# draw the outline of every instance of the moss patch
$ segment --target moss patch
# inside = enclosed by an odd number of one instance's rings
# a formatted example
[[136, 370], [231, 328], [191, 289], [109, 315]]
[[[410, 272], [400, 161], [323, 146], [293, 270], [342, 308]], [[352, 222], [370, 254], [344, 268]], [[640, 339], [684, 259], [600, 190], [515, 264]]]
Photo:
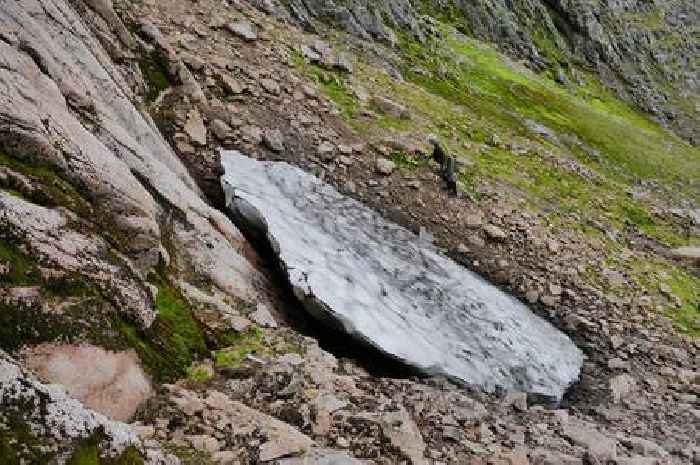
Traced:
[[146, 102], [152, 102], [156, 100], [161, 93], [163, 91], [171, 86], [171, 82], [169, 77], [168, 66], [167, 62], [160, 53], [154, 50], [139, 60], [139, 66], [145, 82], [147, 86], [145, 97]]
[[199, 323], [195, 320], [187, 303], [176, 288], [169, 284], [161, 275], [154, 278], [158, 287], [158, 295], [156, 300], [157, 318], [150, 328], [144, 331], [139, 329], [132, 323], [122, 318], [115, 318], [115, 327], [127, 341], [128, 345], [136, 350], [149, 373], [157, 383], [161, 383], [173, 380], [186, 375], [186, 370], [196, 358], [207, 354], [207, 346], [205, 334]]
[[77, 446], [66, 465], [143, 465], [144, 461], [137, 449], [132, 446], [126, 448], [122, 453], [115, 457], [101, 457], [100, 452], [102, 443], [104, 439], [104, 435], [99, 433], [95, 433]]
[[29, 426], [18, 413], [2, 406], [3, 410], [0, 414], [0, 465], [21, 465], [29, 463], [38, 464], [49, 463], [55, 454], [43, 452], [43, 441], [34, 434]]
[[[61, 206], [73, 211], [79, 216], [90, 218], [92, 211], [91, 206], [67, 178], [55, 167], [39, 160], [34, 157], [13, 157], [0, 150], [0, 166], [4, 166], [39, 183], [41, 187], [30, 192], [18, 191], [22, 196], [39, 205], [51, 208]], [[19, 188], [11, 184], [6, 185], [0, 184], [0, 188]]]
[[261, 329], [257, 327], [251, 327], [244, 333], [239, 334], [231, 333], [226, 337], [225, 344], [225, 348], [217, 351], [214, 354], [215, 366], [222, 368], [233, 368], [239, 366], [248, 354], [259, 354], [264, 350], [263, 342], [263, 333]]

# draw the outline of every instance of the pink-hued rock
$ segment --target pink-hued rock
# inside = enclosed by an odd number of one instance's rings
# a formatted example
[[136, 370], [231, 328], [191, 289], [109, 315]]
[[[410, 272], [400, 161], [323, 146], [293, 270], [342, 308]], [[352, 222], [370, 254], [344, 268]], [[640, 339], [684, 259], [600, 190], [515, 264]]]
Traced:
[[113, 352], [91, 345], [64, 345], [44, 344], [25, 351], [22, 357], [26, 367], [32, 370], [44, 381], [53, 384], [59, 384], [65, 387], [70, 395], [79, 400], [88, 407], [118, 421], [127, 421], [136, 411], [139, 406], [152, 395], [153, 391], [149, 380], [142, 368], [137, 354], [133, 351]]

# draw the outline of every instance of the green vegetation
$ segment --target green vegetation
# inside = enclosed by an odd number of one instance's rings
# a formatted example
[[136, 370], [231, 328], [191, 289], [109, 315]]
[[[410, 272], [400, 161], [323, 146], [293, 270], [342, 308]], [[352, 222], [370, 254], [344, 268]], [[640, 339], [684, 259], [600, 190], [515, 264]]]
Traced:
[[667, 308], [664, 313], [671, 319], [679, 330], [694, 337], [700, 337], [700, 277], [689, 272], [661, 261], [648, 261], [634, 260], [626, 264], [628, 271], [642, 289], [651, 294], [667, 294], [668, 300]]
[[251, 327], [244, 333], [239, 334], [231, 333], [226, 339], [225, 348], [217, 351], [214, 354], [215, 365], [218, 367], [224, 367], [233, 368], [239, 366], [248, 354], [260, 354], [263, 350], [263, 333], [261, 329], [257, 327]]
[[126, 340], [128, 345], [136, 350], [149, 373], [157, 383], [163, 383], [186, 375], [187, 369], [197, 357], [205, 356], [208, 352], [205, 334], [199, 323], [195, 320], [187, 303], [176, 288], [169, 284], [163, 276], [158, 276], [153, 279], [158, 287], [158, 295], [156, 301], [157, 318], [150, 328], [144, 331], [122, 318], [115, 318], [114, 325]]
[[202, 383], [210, 380], [213, 376], [209, 368], [201, 365], [194, 364], [187, 369], [187, 379], [196, 383]]
[[[27, 286], [36, 285], [41, 282], [41, 277], [38, 269], [38, 265], [14, 240], [3, 233], [0, 233], [0, 263], [9, 268], [8, 272], [4, 274], [0, 274], [0, 282], [14, 286]], [[3, 228], [8, 225], [1, 224]]]
[[0, 465], [21, 465], [27, 463], [50, 463], [54, 454], [42, 451], [42, 441], [31, 430], [29, 426], [18, 413], [5, 408], [3, 408], [0, 414], [0, 449]]
[[163, 445], [163, 449], [172, 454], [178, 457], [183, 465], [215, 465], [210, 455], [204, 452], [198, 451], [188, 447], [179, 446], [169, 443]]
[[410, 171], [414, 170], [419, 167], [423, 166], [427, 166], [428, 162], [427, 158], [421, 158], [402, 152], [398, 151], [392, 153], [390, 158], [399, 168], [403, 170]]
[[37, 204], [50, 208], [60, 206], [67, 208], [80, 216], [91, 217], [91, 207], [69, 180], [55, 167], [31, 156], [19, 157], [14, 157], [0, 151], [0, 166], [4, 166], [31, 179], [40, 181], [42, 189], [34, 189], [30, 192], [24, 191], [20, 186], [0, 184], [0, 188], [7, 188]]
[[66, 465], [143, 465], [144, 461], [137, 449], [132, 446], [126, 448], [122, 453], [115, 457], [100, 457], [100, 444], [104, 439], [103, 434], [95, 433], [78, 445]]
[[154, 50], [139, 60], [139, 66], [145, 82], [147, 86], [145, 97], [146, 102], [154, 102], [164, 90], [171, 86], [168, 69], [167, 60], [158, 51]]

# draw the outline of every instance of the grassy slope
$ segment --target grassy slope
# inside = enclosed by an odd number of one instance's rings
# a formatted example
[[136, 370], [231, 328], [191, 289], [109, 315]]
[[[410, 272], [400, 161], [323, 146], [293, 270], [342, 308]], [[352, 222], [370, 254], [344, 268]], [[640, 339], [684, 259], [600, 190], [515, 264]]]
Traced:
[[[400, 43], [403, 75], [408, 82], [396, 82], [381, 71], [365, 63], [359, 63], [353, 77], [330, 73], [296, 58], [295, 63], [301, 71], [316, 79], [327, 96], [335, 102], [350, 125], [358, 132], [379, 137], [389, 128], [406, 134], [423, 135], [432, 132], [440, 134], [453, 152], [471, 160], [472, 165], [460, 174], [465, 190], [477, 194], [481, 183], [499, 183], [514, 187], [534, 211], [547, 211], [550, 223], [588, 235], [595, 235], [605, 243], [611, 263], [630, 276], [642, 291], [656, 296], [673, 275], [672, 293], [678, 301], [681, 310], [667, 310], [681, 329], [698, 336], [699, 278], [662, 260], [650, 259], [645, 263], [612, 259], [630, 244], [624, 232], [634, 232], [667, 247], [700, 243], [700, 238], [692, 236], [683, 220], [668, 213], [669, 207], [700, 203], [700, 151], [677, 138], [649, 118], [617, 99], [591, 75], [579, 71], [579, 80], [566, 88], [556, 83], [548, 72], [537, 74], [510, 60], [488, 45], [461, 35], [448, 25], [442, 25], [442, 37], [429, 43], [419, 43], [403, 37]], [[400, 120], [381, 114], [369, 121], [360, 117], [361, 103], [354, 96], [359, 85], [371, 94], [385, 95], [408, 107], [413, 117], [409, 120]], [[556, 134], [556, 139], [544, 138], [528, 128], [528, 120], [544, 126]], [[578, 171], [562, 168], [568, 164], [551, 163], [552, 157], [582, 168]], [[661, 272], [648, 274], [644, 271], [647, 266]], [[487, 141], [492, 147], [484, 148]]]

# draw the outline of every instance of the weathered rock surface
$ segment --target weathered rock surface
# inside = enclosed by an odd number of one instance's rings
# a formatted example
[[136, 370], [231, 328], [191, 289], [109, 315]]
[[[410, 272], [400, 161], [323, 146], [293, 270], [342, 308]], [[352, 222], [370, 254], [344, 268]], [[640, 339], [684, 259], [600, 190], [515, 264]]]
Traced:
[[36, 373], [42, 379], [51, 384], [59, 384], [65, 387], [69, 394], [90, 408], [118, 421], [128, 421], [136, 410], [153, 392], [150, 382], [142, 369], [136, 352], [132, 351], [116, 353], [91, 345], [72, 346], [64, 345], [46, 344], [29, 349], [22, 354], [24, 365]]
[[[99, 413], [94, 412], [69, 395], [61, 386], [53, 384], [43, 384], [0, 349], [0, 423], [6, 419], [4, 415], [13, 414], [30, 426], [33, 434], [47, 442], [57, 451], [70, 450], [71, 443], [99, 432], [103, 433], [106, 440], [103, 451], [107, 454], [114, 455], [133, 445], [142, 450], [147, 458], [147, 463], [154, 465], [179, 465], [179, 459], [164, 454], [156, 447], [146, 447], [139, 439], [136, 433], [129, 425], [111, 420]], [[15, 457], [1, 457], [6, 460]], [[17, 410], [17, 404], [22, 407]], [[28, 449], [31, 444], [25, 444]]]
[[[221, 289], [245, 299], [258, 297], [262, 277], [241, 254], [246, 241], [222, 214], [207, 205], [189, 174], [164, 140], [149, 117], [136, 109], [132, 102], [135, 96], [129, 84], [136, 78], [117, 66], [89, 28], [69, 3], [58, 0], [30, 0], [22, 3], [6, 2], [0, 3], [0, 17], [4, 18], [0, 49], [0, 150], [28, 164], [45, 164], [61, 173], [82, 192], [95, 210], [92, 220], [130, 239], [122, 244], [132, 272], [144, 276], [160, 259], [162, 248], [162, 224], [166, 215], [178, 218], [169, 227], [170, 255], [178, 254]], [[32, 213], [38, 209], [4, 197], [3, 209], [17, 211], [12, 205]], [[45, 212], [43, 217], [56, 218], [58, 213]], [[71, 257], [75, 254], [68, 249], [64, 255]]]
[[507, 389], [539, 393], [559, 398], [577, 377], [582, 361], [582, 354], [566, 336], [518, 302], [434, 250], [420, 245], [414, 234], [385, 220], [359, 202], [346, 198], [316, 178], [284, 163], [259, 162], [235, 152], [225, 152], [221, 154], [225, 173], [222, 179], [228, 206], [251, 230], [269, 239], [297, 296], [313, 315], [367, 343], [390, 356], [428, 373], [443, 374], [492, 390], [497, 386]]

